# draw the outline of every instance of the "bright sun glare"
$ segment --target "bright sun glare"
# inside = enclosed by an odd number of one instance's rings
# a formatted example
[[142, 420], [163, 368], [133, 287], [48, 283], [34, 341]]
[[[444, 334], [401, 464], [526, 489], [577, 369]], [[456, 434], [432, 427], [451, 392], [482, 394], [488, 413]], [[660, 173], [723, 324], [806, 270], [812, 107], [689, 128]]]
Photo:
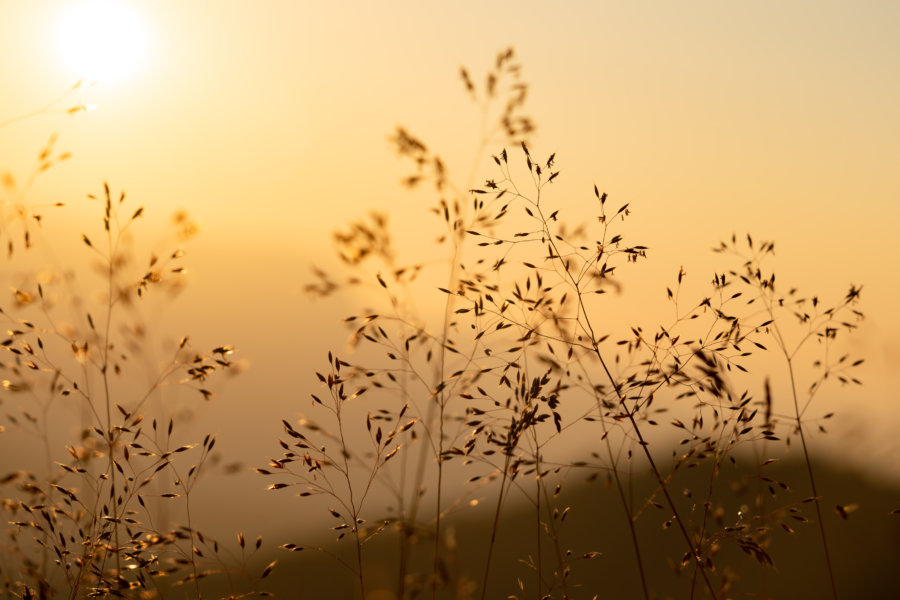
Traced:
[[131, 6], [127, 3], [105, 0], [83, 0], [71, 3], [61, 15], [59, 25], [59, 50], [65, 63], [73, 75], [88, 82], [112, 80], [132, 74], [146, 58], [146, 29]]

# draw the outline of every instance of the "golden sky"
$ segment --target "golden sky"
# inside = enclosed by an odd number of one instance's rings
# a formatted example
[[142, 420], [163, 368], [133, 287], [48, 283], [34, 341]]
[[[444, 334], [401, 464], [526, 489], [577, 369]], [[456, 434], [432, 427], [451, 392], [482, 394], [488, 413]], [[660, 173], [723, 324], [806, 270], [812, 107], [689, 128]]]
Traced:
[[[74, 156], [41, 176], [28, 194], [31, 203], [67, 202], [57, 222], [77, 243], [79, 233], [99, 220], [96, 206], [81, 200], [107, 182], [147, 208], [148, 232], [179, 208], [188, 208], [202, 231], [189, 248], [190, 288], [159, 328], [163, 335], [190, 334], [208, 344], [233, 343], [252, 368], [222, 392], [220, 401], [232, 413], [208, 411], [208, 425], [226, 439], [241, 435], [236, 423], [254, 419], [253, 435], [239, 442], [252, 453], [270, 454], [282, 415], [299, 410], [325, 348], [343, 348], [343, 333], [325, 327], [352, 308], [312, 302], [301, 292], [312, 264], [333, 265], [330, 231], [373, 208], [388, 212], [402, 251], [431, 238], [428, 195], [408, 192], [398, 184], [409, 166], [398, 161], [387, 140], [396, 125], [403, 125], [438, 151], [464, 186], [479, 143], [479, 111], [470, 103], [457, 73], [464, 64], [479, 83], [499, 50], [514, 46], [530, 89], [526, 112], [539, 126], [530, 144], [542, 156], [555, 152], [562, 173], [554, 192], [562, 198], [590, 197], [595, 183], [619, 203], [631, 203], [630, 237], [652, 247], [645, 275], [631, 285], [650, 302], [657, 300], [682, 264], [700, 287], [720, 268], [708, 249], [733, 232], [777, 241], [779, 276], [823, 297], [840, 298], [850, 282], [864, 286], [862, 309], [868, 316], [851, 350], [867, 359], [864, 387], [843, 398], [838, 387], [829, 402], [852, 413], [847, 430], [889, 434], [895, 430], [900, 338], [898, 311], [900, 163], [900, 4], [892, 1], [686, 2], [459, 2], [151, 1], [124, 3], [126, 17], [81, 37], [72, 34], [72, 2], [33, 0], [0, 5], [0, 122], [41, 108], [91, 72], [102, 78], [66, 96], [55, 109], [84, 104], [96, 109], [69, 116], [54, 111], [0, 127], [0, 168], [24, 181], [49, 134], [59, 133], [57, 148]], [[124, 54], [117, 71], [104, 73], [72, 59], [80, 44], [91, 44], [106, 39], [106, 53]], [[900, 451], [884, 442], [876, 450], [885, 463]], [[488, 154], [480, 156], [479, 178], [491, 176]], [[124, 38], [113, 33], [126, 25], [136, 28]]]

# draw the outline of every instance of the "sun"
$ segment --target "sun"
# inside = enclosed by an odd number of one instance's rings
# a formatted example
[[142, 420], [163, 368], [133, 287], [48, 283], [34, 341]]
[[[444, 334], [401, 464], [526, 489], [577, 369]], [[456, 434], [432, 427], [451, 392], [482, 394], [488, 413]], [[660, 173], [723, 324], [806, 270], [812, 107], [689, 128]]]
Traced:
[[58, 41], [59, 52], [64, 63], [74, 78], [88, 82], [109, 81], [131, 75], [145, 62], [147, 50], [147, 30], [130, 4], [121, 1], [99, 0], [81, 0], [72, 3], [60, 15]]

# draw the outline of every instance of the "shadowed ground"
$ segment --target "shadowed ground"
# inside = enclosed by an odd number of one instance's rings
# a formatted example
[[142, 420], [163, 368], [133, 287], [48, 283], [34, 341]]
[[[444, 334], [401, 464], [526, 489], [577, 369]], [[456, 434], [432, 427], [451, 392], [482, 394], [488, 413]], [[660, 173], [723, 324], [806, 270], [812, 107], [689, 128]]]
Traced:
[[[900, 505], [900, 489], [865, 480], [853, 473], [841, 471], [822, 463], [817, 470], [838, 590], [842, 598], [891, 598], [900, 585], [900, 515], [890, 513]], [[596, 558], [574, 562], [568, 582], [570, 598], [642, 598], [631, 542], [616, 497], [600, 478], [589, 484], [572, 474], [559, 498], [560, 510], [571, 505], [562, 530], [560, 547], [578, 556], [592, 551], [601, 553]], [[717, 558], [717, 579], [726, 568], [735, 581], [725, 598], [830, 598], [830, 589], [812, 503], [802, 504], [797, 516], [810, 518], [806, 524], [788, 514], [784, 520], [795, 532], [790, 534], [775, 524], [768, 549], [775, 567], [761, 568], [756, 559], [740, 550], [734, 540], [723, 540]], [[315, 551], [283, 552], [271, 557], [280, 559], [265, 588], [284, 598], [352, 598], [357, 596], [355, 576], [331, 558]], [[525, 584], [526, 598], [536, 598], [536, 576], [527, 563], [536, 546], [534, 511], [519, 506], [506, 509], [495, 550], [487, 598], [504, 598], [519, 593], [518, 578]], [[678, 573], [674, 566], [683, 557], [683, 542], [675, 527], [663, 528], [669, 515], [663, 510], [650, 506], [637, 524], [652, 598], [690, 598], [691, 566]], [[489, 498], [474, 509], [464, 511], [446, 521], [455, 541], [455, 551], [449, 554], [445, 572], [461, 586], [479, 590], [471, 597], [480, 598], [480, 584], [490, 533], [493, 507]], [[364, 547], [367, 585], [378, 600], [395, 597], [397, 558], [396, 534], [385, 532]], [[714, 503], [723, 505], [725, 525], [736, 523], [741, 505], [752, 506], [759, 484], [755, 474], [730, 465], [723, 467]], [[805, 466], [794, 463], [778, 463], [765, 467], [766, 477], [791, 483], [791, 491], [780, 493], [776, 501], [767, 500], [773, 508], [807, 498]], [[700, 499], [708, 485], [708, 473], [695, 468], [672, 479], [671, 488], [688, 501]], [[416, 548], [413, 569], [421, 574], [431, 572], [431, 541], [425, 539]], [[552, 573], [553, 555], [552, 542], [544, 536], [545, 573]], [[633, 483], [638, 499], [652, 488], [646, 477]], [[843, 519], [834, 505], [859, 505]], [[339, 552], [348, 562], [354, 560], [349, 543]], [[297, 540], [332, 547], [328, 538]], [[698, 577], [695, 598], [707, 597]], [[427, 586], [418, 597], [432, 597]], [[555, 589], [552, 597], [562, 598], [561, 589]], [[448, 589], [439, 597], [454, 598]], [[322, 517], [323, 528], [332, 524]]]

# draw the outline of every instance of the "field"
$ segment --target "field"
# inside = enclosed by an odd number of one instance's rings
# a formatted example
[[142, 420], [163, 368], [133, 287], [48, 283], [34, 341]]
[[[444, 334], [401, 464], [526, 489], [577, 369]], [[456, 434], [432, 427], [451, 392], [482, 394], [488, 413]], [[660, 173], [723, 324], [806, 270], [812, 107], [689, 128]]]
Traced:
[[[550, 146], [528, 103], [533, 90], [517, 51], [504, 48], [483, 69], [460, 67], [456, 83], [479, 124], [470, 155], [450, 157], [407, 125], [390, 128], [385, 153], [396, 155], [396, 199], [345, 215], [337, 202], [326, 222], [320, 198], [305, 216], [325, 241], [306, 251], [313, 268], [286, 272], [243, 248], [270, 240], [287, 217], [269, 213], [273, 231], [249, 226], [264, 202], [247, 204], [247, 238], [199, 261], [223, 274], [255, 272], [272, 284], [231, 281], [228, 294], [250, 299], [229, 317], [236, 330], [255, 329], [250, 353], [230, 334], [223, 301], [207, 290], [191, 305], [192, 247], [202, 227], [186, 209], [175, 210], [161, 233], [158, 207], [101, 180], [78, 202], [41, 191], [41, 184], [74, 159], [54, 133], [23, 173], [0, 165], [0, 240], [5, 251], [0, 317], [5, 324], [0, 359], [0, 596], [11, 598], [356, 598], [362, 600], [526, 598], [887, 598], [900, 584], [900, 488], [870, 423], [876, 409], [862, 401], [872, 345], [865, 337], [869, 281], [823, 282], [824, 291], [806, 289], [810, 273], [829, 273], [839, 260], [821, 253], [792, 259], [805, 269], [781, 276], [782, 244], [734, 223], [695, 268], [696, 224], [670, 219], [664, 224], [686, 249], [684, 262], [641, 241], [646, 207], [610, 191], [563, 147]], [[80, 81], [56, 102], [1, 122], [0, 133], [37, 118], [81, 119], [88, 110]], [[288, 282], [300, 291], [289, 313], [269, 319]], [[347, 179], [367, 158], [348, 154], [342, 161]], [[844, 454], [868, 465], [864, 470], [835, 460]]]

